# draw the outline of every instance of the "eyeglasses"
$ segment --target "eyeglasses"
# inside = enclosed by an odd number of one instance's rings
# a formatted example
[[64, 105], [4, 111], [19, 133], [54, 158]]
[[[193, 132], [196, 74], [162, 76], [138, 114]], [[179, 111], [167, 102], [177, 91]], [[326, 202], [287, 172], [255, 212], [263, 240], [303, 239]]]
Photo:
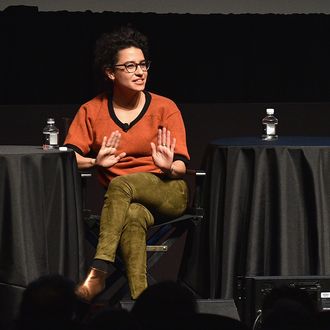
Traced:
[[142, 68], [140, 69], [145, 72], [149, 70], [151, 62], [152, 61], [143, 61], [139, 63], [130, 62], [122, 64], [115, 65], [115, 67], [119, 67], [123, 66], [128, 73], [134, 73], [137, 69], [138, 67]]

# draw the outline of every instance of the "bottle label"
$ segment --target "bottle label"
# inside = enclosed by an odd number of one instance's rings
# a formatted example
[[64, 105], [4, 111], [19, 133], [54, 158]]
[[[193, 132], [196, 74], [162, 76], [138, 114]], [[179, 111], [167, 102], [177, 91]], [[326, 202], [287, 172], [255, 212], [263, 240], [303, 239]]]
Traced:
[[266, 127], [266, 135], [275, 135], [275, 124], [267, 124]]
[[49, 136], [49, 144], [52, 145], [57, 145], [58, 143], [58, 134], [56, 133], [50, 133]]

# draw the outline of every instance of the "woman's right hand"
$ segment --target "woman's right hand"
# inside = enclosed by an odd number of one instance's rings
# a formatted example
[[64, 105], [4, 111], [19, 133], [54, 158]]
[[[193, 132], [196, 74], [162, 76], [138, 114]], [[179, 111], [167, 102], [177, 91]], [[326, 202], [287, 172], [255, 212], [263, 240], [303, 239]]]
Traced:
[[111, 133], [110, 137], [108, 138], [104, 136], [101, 147], [99, 151], [94, 164], [103, 167], [110, 167], [120, 161], [120, 159], [126, 156], [125, 152], [119, 153], [121, 154], [116, 155], [117, 150], [121, 137], [121, 133], [120, 135], [119, 131], [116, 131]]

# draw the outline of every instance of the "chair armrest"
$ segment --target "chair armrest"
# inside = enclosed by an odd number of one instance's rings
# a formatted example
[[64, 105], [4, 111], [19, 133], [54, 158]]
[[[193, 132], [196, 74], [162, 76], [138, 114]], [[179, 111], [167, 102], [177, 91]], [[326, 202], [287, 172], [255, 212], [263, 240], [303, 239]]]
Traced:
[[202, 176], [206, 176], [206, 172], [204, 170], [198, 169], [187, 169], [186, 172], [186, 174], [191, 175]]
[[90, 171], [80, 170], [79, 171], [79, 172], [81, 180], [82, 196], [82, 200], [83, 212], [86, 212], [87, 210], [87, 180], [92, 177], [92, 173]]
[[92, 173], [90, 172], [85, 172], [79, 171], [81, 178], [85, 178], [92, 177]]
[[191, 188], [192, 197], [190, 205], [191, 212], [195, 214], [199, 217], [203, 217], [204, 212], [202, 204], [202, 200], [203, 188], [206, 175], [206, 171], [199, 169], [187, 169], [186, 173], [189, 177], [193, 177]]

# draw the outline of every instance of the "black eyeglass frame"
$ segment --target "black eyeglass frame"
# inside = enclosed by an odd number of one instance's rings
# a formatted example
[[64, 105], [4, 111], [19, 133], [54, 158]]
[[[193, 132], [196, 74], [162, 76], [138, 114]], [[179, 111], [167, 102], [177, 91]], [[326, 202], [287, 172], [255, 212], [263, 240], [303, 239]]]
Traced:
[[[151, 63], [152, 62], [148, 60], [137, 63], [133, 62], [129, 62], [122, 64], [118, 64], [114, 66], [117, 67], [125, 67], [126, 72], [128, 73], [132, 73], [136, 72], [136, 71], [138, 67], [139, 66], [143, 72], [147, 72], [149, 70]], [[133, 66], [134, 64], [135, 68], [133, 71], [129, 71], [128, 66], [132, 66], [132, 70], [133, 68], [132, 64]], [[145, 69], [144, 69], [140, 66], [145, 66]]]

